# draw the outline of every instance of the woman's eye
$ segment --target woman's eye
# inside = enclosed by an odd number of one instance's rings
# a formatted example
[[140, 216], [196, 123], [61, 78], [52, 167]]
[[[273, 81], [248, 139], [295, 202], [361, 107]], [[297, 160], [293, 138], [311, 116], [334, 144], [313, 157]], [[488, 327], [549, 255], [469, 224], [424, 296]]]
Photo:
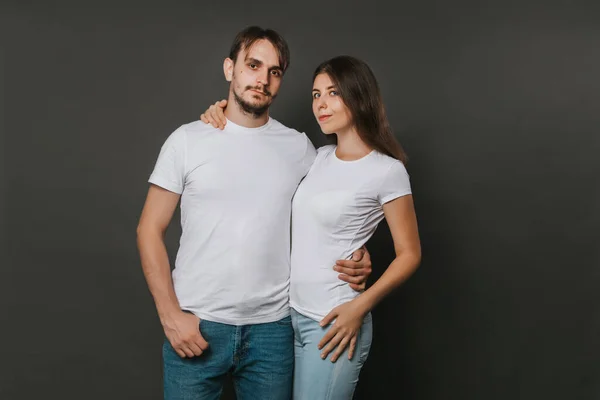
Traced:
[[338, 94], [338, 92], [336, 91], [332, 91], [331, 90], [330, 95], [335, 96], [339, 95]]
[[318, 93], [313, 93], [313, 98], [316, 99], [320, 97], [320, 94]]

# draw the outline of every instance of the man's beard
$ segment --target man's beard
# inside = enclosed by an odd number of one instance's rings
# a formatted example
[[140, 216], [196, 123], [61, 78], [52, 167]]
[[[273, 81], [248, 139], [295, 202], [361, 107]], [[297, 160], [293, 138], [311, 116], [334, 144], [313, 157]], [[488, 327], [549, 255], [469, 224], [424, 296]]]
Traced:
[[[268, 110], [271, 102], [267, 102], [263, 105], [257, 105], [249, 103], [240, 96], [233, 89], [234, 98], [236, 102], [241, 108], [245, 113], [252, 115], [255, 119], [260, 117], [265, 114]], [[244, 91], [251, 90], [258, 90], [263, 92], [266, 96], [271, 97], [271, 93], [264, 89], [247, 86]], [[275, 97], [272, 97], [273, 100]]]

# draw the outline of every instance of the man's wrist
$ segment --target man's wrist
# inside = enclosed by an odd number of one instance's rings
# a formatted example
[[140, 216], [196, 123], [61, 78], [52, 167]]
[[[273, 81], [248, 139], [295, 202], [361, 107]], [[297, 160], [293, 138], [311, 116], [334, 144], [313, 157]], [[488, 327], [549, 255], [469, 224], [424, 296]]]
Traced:
[[158, 315], [160, 320], [163, 325], [172, 319], [176, 315], [182, 311], [178, 306], [172, 305], [168, 305], [170, 306], [159, 307], [157, 306]]

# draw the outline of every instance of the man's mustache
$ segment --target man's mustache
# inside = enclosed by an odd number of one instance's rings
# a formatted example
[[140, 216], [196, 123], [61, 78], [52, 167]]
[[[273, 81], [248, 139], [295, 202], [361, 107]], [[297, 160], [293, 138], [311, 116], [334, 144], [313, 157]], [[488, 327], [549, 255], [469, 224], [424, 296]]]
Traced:
[[246, 89], [247, 90], [253, 90], [258, 91], [263, 94], [270, 97], [271, 96], [271, 92], [270, 92], [266, 89], [265, 89], [258, 87], [247, 86]]

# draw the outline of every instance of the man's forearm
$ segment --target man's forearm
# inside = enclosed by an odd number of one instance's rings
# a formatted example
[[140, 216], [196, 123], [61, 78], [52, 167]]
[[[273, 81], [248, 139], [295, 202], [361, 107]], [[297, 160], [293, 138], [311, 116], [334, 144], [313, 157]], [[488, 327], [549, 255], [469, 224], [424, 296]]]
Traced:
[[160, 320], [164, 324], [165, 320], [173, 313], [181, 310], [174, 290], [168, 256], [162, 234], [149, 230], [140, 229], [138, 232], [137, 242], [144, 274], [147, 283], [154, 300]]

